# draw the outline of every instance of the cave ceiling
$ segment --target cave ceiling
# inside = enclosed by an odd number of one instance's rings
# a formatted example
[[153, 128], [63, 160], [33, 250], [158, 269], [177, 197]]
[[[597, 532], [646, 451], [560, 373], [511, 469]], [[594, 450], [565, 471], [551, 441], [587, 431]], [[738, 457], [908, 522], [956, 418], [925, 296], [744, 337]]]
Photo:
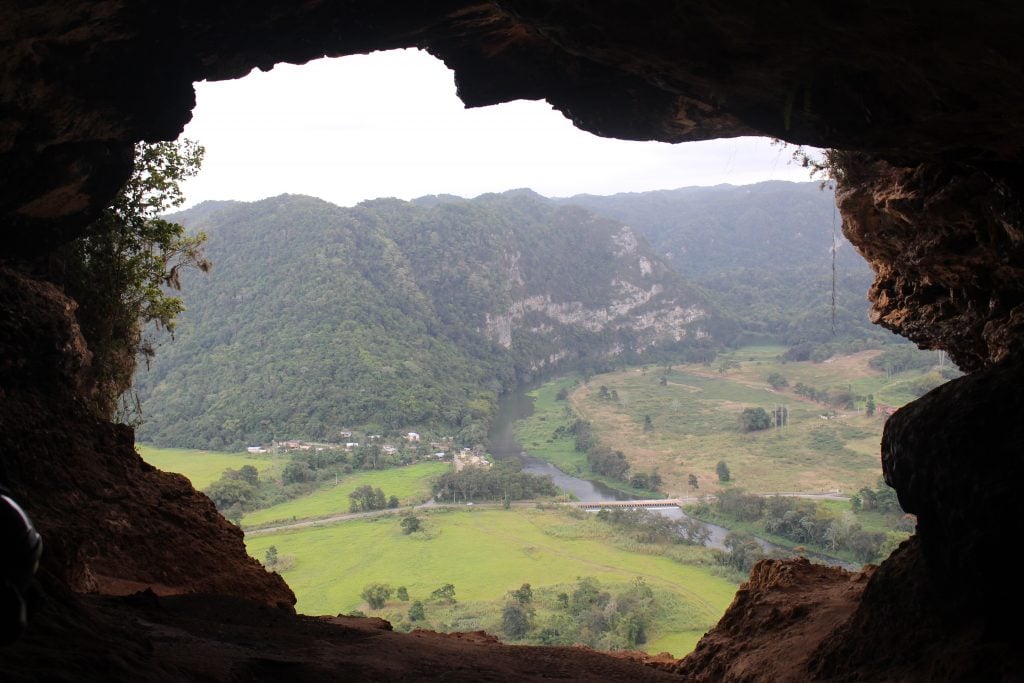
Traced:
[[[533, 0], [398, 2], [185, 1], [171, 3], [100, 0], [90, 2], [9, 3], [0, 32], [0, 213], [8, 258], [35, 258], [77, 234], [110, 198], [130, 172], [132, 144], [176, 137], [190, 118], [196, 81], [238, 78], [255, 68], [411, 46], [429, 51], [454, 71], [459, 96], [467, 106], [484, 106], [517, 99], [545, 99], [581, 128], [602, 136], [672, 143], [760, 133], [794, 143], [854, 151], [870, 176], [839, 190], [848, 235], [881, 274], [872, 295], [877, 321], [928, 346], [949, 348], [963, 367], [978, 367], [1007, 355], [1020, 319], [1017, 210], [1024, 117], [1023, 6], [990, 2], [982, 9], [963, 2], [775, 3], [652, 0], [644, 3]], [[954, 259], [978, 231], [985, 234], [975, 259], [992, 272], [991, 258], [1003, 259], [997, 273], [954, 273], [946, 261], [931, 269], [906, 246], [924, 228], [927, 202], [910, 183], [924, 164], [931, 169], [926, 182], [966, 176], [965, 186], [999, 187], [997, 196], [974, 199], [979, 204], [998, 202], [1002, 214], [979, 229], [973, 216], [961, 216], [956, 228], [940, 241]], [[933, 332], [936, 314], [958, 321], [945, 331]], [[914, 316], [912, 306], [930, 307], [928, 317]]]

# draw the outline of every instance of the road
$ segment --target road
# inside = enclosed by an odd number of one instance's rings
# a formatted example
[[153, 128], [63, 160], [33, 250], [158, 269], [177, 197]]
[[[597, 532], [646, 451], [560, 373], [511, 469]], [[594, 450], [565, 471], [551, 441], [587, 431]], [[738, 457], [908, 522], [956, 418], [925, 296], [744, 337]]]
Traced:
[[[258, 528], [244, 531], [246, 536], [252, 537], [290, 530], [322, 526], [344, 521], [401, 513], [410, 511], [444, 507], [466, 507], [470, 505], [441, 503], [431, 500], [425, 503], [409, 507], [340, 514], [314, 519], [298, 520], [290, 523]], [[844, 500], [849, 499], [836, 491], [829, 492], [792, 492], [764, 493], [756, 494], [766, 497], [775, 496], [817, 499]], [[511, 503], [512, 507], [536, 507], [538, 501], [516, 501]], [[702, 498], [691, 496], [677, 498], [680, 504], [698, 503]], [[474, 503], [472, 507], [491, 508], [503, 507], [502, 503]], [[622, 501], [618, 503], [621, 508], [623, 502], [627, 503], [631, 501]], [[575, 506], [580, 507], [581, 503], [575, 502]]]

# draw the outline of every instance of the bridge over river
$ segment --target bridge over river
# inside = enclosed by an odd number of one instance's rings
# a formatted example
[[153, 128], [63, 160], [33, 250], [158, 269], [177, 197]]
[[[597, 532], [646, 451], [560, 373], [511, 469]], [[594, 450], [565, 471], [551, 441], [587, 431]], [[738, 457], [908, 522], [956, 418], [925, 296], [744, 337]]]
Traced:
[[696, 499], [687, 499], [674, 498], [670, 499], [652, 499], [630, 500], [582, 501], [574, 501], [565, 504], [568, 506], [592, 510], [599, 509], [622, 508], [656, 508], [679, 507], [687, 503], [696, 501]]

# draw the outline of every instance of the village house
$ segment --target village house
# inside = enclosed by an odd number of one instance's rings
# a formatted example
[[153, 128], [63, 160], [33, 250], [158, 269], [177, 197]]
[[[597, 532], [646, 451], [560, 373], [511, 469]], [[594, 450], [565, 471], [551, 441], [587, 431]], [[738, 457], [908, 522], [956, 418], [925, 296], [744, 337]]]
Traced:
[[257, 454], [264, 454], [268, 452], [267, 449], [260, 446], [251, 446], [246, 449], [248, 453]]

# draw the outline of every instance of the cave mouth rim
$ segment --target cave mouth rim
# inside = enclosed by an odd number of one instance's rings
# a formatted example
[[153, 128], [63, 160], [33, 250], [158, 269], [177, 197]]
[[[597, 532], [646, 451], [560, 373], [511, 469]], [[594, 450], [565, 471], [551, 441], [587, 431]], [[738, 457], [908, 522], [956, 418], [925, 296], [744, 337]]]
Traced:
[[[579, 127], [545, 99], [516, 99], [485, 106], [464, 106], [453, 82], [458, 75], [439, 58], [420, 48], [400, 48], [334, 57], [322, 57], [299, 64], [282, 61], [265, 70], [256, 66], [241, 77], [193, 82], [197, 95], [190, 119], [176, 139], [192, 139], [208, 148], [202, 171], [184, 184], [187, 209], [208, 200], [253, 202], [283, 194], [306, 194], [345, 208], [384, 197], [409, 201], [428, 196], [452, 195], [467, 199], [526, 188], [548, 198], [660, 191], [721, 185], [745, 186], [766, 182], [808, 183], [815, 179], [791, 157], [798, 145], [762, 134], [679, 142], [601, 136]], [[407, 95], [390, 85], [412, 85], [430, 98], [411, 121], [427, 120], [431, 127], [409, 126]], [[274, 143], [288, 172], [277, 172], [253, 150], [261, 149], [267, 133], [282, 140]], [[315, 120], [311, 133], [305, 133], [302, 118], [318, 108], [305, 103], [322, 104], [333, 117], [355, 116], [339, 124]], [[363, 188], [371, 177], [377, 189], [341, 194], [348, 181]], [[454, 141], [455, 163], [440, 161], [450, 150], [443, 146]], [[225, 152], [215, 149], [218, 134], [229, 142]], [[215, 192], [207, 188], [226, 182], [231, 190]], [[281, 111], [266, 113], [260, 99]], [[344, 133], [336, 142], [329, 138], [339, 130]], [[501, 156], [489, 157], [489, 144]], [[241, 180], [231, 180], [229, 172], [240, 173]], [[282, 139], [302, 132], [294, 141]], [[801, 147], [818, 154], [817, 148]]]

